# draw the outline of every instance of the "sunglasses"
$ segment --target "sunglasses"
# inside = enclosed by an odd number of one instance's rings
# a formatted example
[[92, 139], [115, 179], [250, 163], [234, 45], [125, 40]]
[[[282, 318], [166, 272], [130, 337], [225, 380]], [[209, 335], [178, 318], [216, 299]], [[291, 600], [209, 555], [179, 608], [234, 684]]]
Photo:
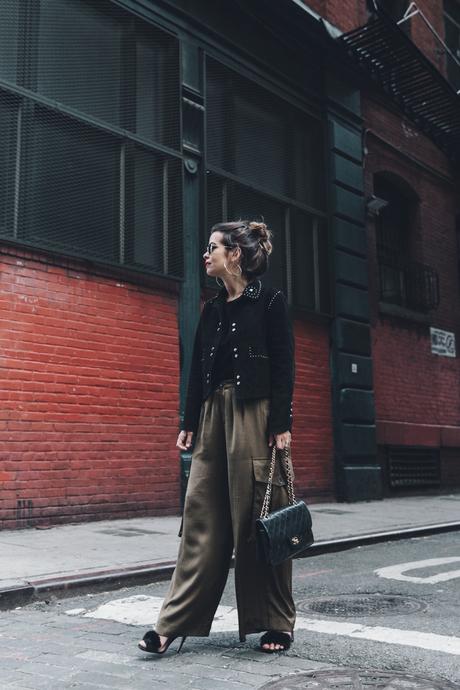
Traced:
[[232, 246], [228, 245], [218, 245], [214, 243], [210, 242], [206, 247], [205, 249], [205, 253], [212, 254], [214, 250], [218, 248], [220, 246], [222, 246], [226, 248], [233, 248]]

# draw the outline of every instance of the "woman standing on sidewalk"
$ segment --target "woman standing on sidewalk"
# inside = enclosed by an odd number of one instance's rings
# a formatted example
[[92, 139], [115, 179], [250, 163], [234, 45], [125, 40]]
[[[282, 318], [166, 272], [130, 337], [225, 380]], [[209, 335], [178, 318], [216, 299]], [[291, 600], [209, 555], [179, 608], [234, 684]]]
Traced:
[[[233, 548], [235, 552], [235, 580], [240, 640], [244, 642], [246, 634], [267, 631], [260, 641], [260, 649], [265, 652], [289, 650], [293, 635], [295, 608], [292, 596], [292, 564], [289, 560], [274, 568], [256, 561], [254, 523], [260, 511], [269, 471], [269, 448], [274, 442], [279, 450], [291, 444], [292, 396], [294, 377], [294, 342], [286, 301], [280, 290], [265, 289], [258, 278], [266, 271], [272, 247], [270, 231], [264, 223], [240, 221], [214, 225], [204, 256], [207, 275], [223, 282], [219, 294], [205, 303], [195, 338], [183, 428], [176, 443], [181, 450], [189, 450], [195, 433], [196, 439], [184, 508], [180, 547], [175, 571], [154, 631], [148, 631], [138, 646], [145, 651], [163, 654], [175, 638], [182, 637], [181, 648], [186, 636], [208, 636], [214, 616], [227, 580]], [[272, 509], [288, 503], [286, 481], [278, 469], [273, 482]]]

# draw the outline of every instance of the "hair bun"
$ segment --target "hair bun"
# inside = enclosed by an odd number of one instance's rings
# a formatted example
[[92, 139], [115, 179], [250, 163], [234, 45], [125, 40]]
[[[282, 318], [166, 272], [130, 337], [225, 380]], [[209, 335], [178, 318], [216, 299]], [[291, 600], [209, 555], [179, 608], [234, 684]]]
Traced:
[[249, 228], [253, 233], [258, 235], [258, 241], [261, 248], [267, 255], [271, 254], [272, 250], [272, 244], [270, 240], [272, 235], [270, 231], [265, 223], [261, 221], [253, 221], [249, 223]]
[[254, 221], [249, 222], [249, 227], [251, 231], [259, 235], [259, 239], [264, 240], [269, 239], [269, 231], [266, 224], [264, 222]]

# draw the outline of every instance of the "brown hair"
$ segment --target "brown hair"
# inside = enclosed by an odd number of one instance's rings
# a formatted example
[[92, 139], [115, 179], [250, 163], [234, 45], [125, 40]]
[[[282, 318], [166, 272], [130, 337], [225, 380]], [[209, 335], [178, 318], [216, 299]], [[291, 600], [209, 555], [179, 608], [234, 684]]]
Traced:
[[223, 235], [223, 243], [231, 248], [240, 247], [241, 253], [241, 266], [242, 272], [248, 279], [252, 279], [265, 273], [268, 268], [268, 258], [272, 251], [272, 245], [271, 240], [272, 234], [265, 223], [260, 221], [254, 221], [240, 220], [233, 222], [224, 222], [216, 224], [212, 228], [212, 232], [221, 232]]

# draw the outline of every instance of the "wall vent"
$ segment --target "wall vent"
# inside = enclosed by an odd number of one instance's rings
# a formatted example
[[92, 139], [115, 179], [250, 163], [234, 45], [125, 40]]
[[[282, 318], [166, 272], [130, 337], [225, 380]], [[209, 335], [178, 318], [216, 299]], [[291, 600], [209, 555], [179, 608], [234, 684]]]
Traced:
[[435, 448], [417, 447], [388, 447], [388, 475], [390, 488], [418, 487], [439, 486], [440, 482], [440, 460], [439, 449]]

